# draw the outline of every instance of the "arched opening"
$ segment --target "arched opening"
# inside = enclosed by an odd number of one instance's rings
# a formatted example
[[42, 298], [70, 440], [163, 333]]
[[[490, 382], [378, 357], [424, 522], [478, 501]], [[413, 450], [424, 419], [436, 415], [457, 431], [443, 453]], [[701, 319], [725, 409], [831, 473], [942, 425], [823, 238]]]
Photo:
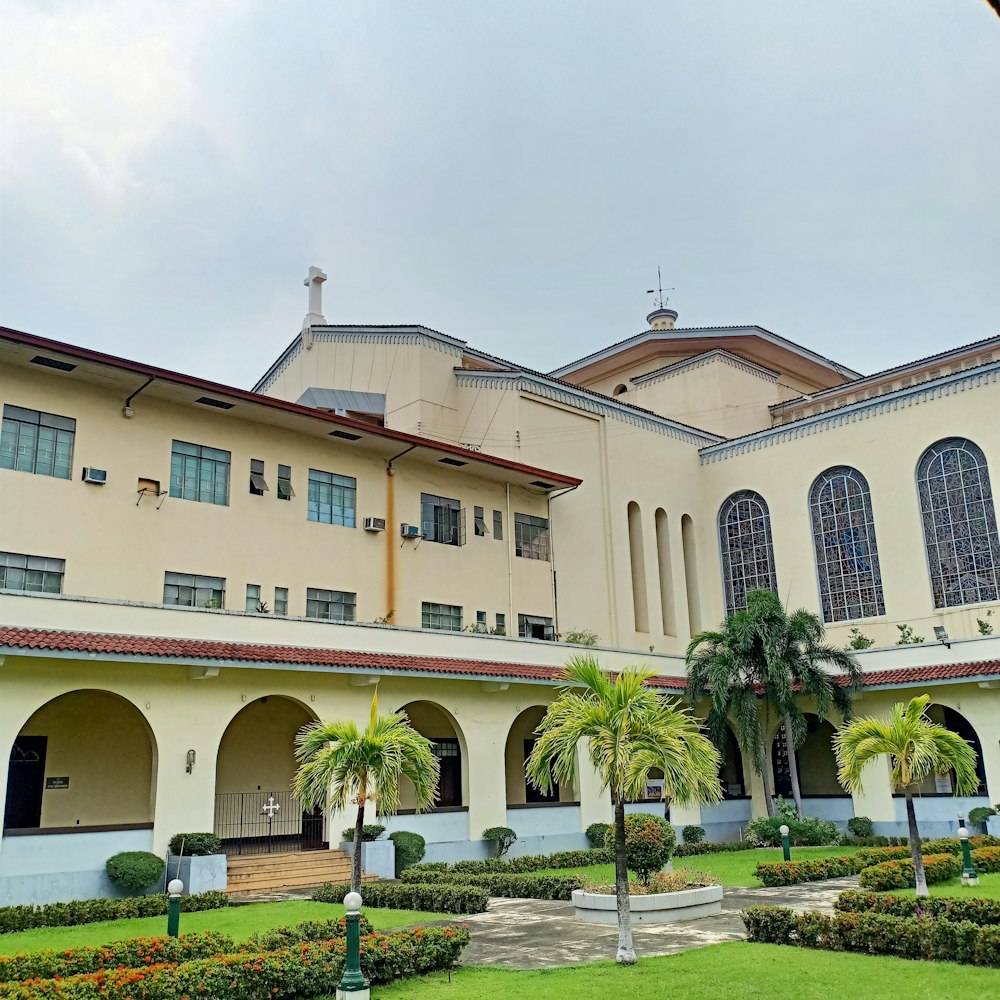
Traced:
[[691, 637], [701, 631], [701, 611], [697, 573], [697, 557], [696, 544], [692, 519], [689, 515], [684, 514], [681, 519], [682, 548], [689, 627]]
[[[462, 808], [466, 801], [465, 789], [467, 780], [463, 766], [463, 743], [457, 723], [445, 710], [436, 704], [426, 701], [415, 701], [404, 706], [399, 710], [406, 714], [415, 730], [431, 742], [432, 750], [441, 765], [434, 809], [451, 809]], [[417, 804], [412, 783], [404, 777], [401, 782], [399, 812], [403, 814], [415, 812]]]
[[[931, 721], [942, 725], [968, 742], [977, 755], [976, 766], [979, 783], [979, 789], [972, 795], [987, 795], [982, 746], [977, 733], [969, 721], [959, 712], [945, 705], [933, 703], [927, 708], [927, 714]], [[954, 795], [955, 781], [954, 771], [941, 775], [932, 775], [925, 779], [917, 790], [917, 794], [926, 795]]]
[[303, 727], [316, 720], [315, 716], [295, 699], [273, 695], [258, 698], [239, 711], [226, 728], [219, 745], [216, 774], [215, 831], [228, 854], [248, 854], [317, 849], [326, 847], [324, 812], [322, 805], [306, 811], [290, 789], [297, 766], [294, 755], [295, 737]]
[[727, 800], [747, 798], [742, 754], [739, 745], [734, 733], [727, 727], [725, 744], [720, 750], [721, 759], [719, 770], [719, 776], [724, 798]]
[[639, 505], [633, 501], [628, 504], [627, 511], [633, 604], [634, 614], [634, 625], [637, 632], [649, 632], [648, 608], [641, 513]]
[[129, 700], [102, 690], [80, 690], [61, 695], [42, 706], [25, 723], [11, 747], [3, 826], [4, 831], [12, 830], [65, 828], [69, 830], [152, 825], [154, 814], [156, 746], [152, 731], [140, 711]]
[[[846, 797], [847, 794], [837, 779], [837, 766], [833, 749], [834, 727], [828, 720], [820, 720], [815, 714], [806, 714], [807, 733], [803, 742], [796, 750], [800, 788], [802, 796], [825, 797]], [[775, 795], [791, 798], [792, 791], [784, 728], [779, 728], [772, 743], [772, 759]]]
[[568, 803], [578, 801], [574, 787], [556, 784], [551, 794], [544, 794], [528, 782], [525, 773], [525, 764], [534, 746], [538, 729], [546, 712], [545, 706], [532, 706], [519, 714], [514, 721], [508, 735], [505, 748], [506, 800], [509, 806]]
[[617, 397], [627, 392], [627, 385], [623, 384], [618, 384], [613, 391], [613, 395]]
[[666, 511], [662, 508], [658, 508], [655, 513], [655, 526], [659, 583], [663, 632], [667, 636], [676, 634], [676, 627], [670, 553], [669, 524]]

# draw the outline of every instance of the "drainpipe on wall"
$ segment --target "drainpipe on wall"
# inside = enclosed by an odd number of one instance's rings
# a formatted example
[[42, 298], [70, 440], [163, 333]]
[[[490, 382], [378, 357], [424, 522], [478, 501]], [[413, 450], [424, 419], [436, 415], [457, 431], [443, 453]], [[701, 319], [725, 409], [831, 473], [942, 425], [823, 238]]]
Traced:
[[512, 564], [512, 543], [514, 539], [514, 527], [511, 514], [510, 484], [508, 481], [505, 485], [506, 495], [506, 512], [507, 534], [506, 544], [507, 554], [508, 591], [508, 607], [506, 633], [509, 637], [512, 633], [511, 630], [515, 624], [513, 605]]

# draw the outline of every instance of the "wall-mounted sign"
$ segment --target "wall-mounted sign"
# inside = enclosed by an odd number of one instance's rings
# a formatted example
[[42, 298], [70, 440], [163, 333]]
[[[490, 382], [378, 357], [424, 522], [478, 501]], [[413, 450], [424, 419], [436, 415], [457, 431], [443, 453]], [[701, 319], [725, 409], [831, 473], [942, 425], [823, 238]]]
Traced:
[[664, 792], [664, 779], [647, 778], [646, 783], [646, 799], [662, 799]]
[[46, 790], [61, 789], [68, 789], [70, 786], [70, 778], [67, 776], [55, 776], [51, 777], [47, 777], [45, 781], [45, 786]]

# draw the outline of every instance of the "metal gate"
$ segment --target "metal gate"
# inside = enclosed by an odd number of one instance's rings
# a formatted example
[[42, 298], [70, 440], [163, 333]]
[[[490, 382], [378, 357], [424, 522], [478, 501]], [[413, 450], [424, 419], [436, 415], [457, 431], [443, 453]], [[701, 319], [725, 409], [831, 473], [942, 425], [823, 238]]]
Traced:
[[242, 855], [325, 849], [328, 845], [325, 830], [325, 820], [321, 808], [308, 812], [290, 791], [257, 791], [216, 794], [214, 834], [222, 841], [224, 853], [231, 855]]

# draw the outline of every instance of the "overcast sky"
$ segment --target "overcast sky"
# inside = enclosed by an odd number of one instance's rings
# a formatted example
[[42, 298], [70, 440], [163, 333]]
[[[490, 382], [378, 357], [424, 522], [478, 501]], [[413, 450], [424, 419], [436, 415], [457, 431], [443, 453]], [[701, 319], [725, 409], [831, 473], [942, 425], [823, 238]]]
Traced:
[[239, 385], [251, 385], [299, 329], [306, 310], [305, 271], [314, 263], [328, 271], [323, 310], [330, 323], [422, 323], [533, 367], [548, 369], [644, 329], [658, 263], [682, 326], [757, 323], [865, 373], [1000, 332], [1000, 21], [983, 0], [844, 0], [830, 5], [788, 0], [385, 0], [306, 2], [263, 0], [0, 0], [2, 115], [0, 138], [0, 324]]

